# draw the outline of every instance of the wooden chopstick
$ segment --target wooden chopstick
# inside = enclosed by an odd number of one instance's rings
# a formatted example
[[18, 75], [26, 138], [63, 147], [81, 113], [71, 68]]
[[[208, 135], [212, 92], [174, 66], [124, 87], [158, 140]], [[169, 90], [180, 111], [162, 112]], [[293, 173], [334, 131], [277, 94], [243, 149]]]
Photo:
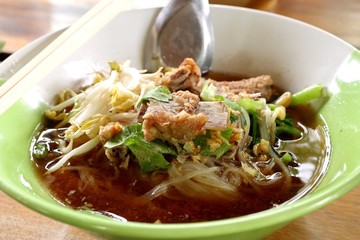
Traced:
[[122, 0], [102, 0], [92, 8], [45, 48], [22, 68], [17, 72], [0, 87], [0, 115], [6, 111], [10, 107], [18, 100], [32, 87], [39, 81], [41, 80], [71, 54], [92, 36], [113, 19], [119, 12], [129, 10], [134, 8], [136, 1]]

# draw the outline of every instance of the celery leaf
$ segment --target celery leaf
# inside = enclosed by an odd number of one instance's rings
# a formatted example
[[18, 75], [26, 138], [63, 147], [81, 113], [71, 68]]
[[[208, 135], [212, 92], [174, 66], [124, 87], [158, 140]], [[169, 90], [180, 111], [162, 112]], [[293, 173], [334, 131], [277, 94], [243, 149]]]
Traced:
[[150, 101], [148, 100], [153, 99], [164, 102], [168, 102], [172, 99], [172, 95], [170, 91], [166, 86], [161, 85], [156, 87], [148, 89], [144, 94], [141, 99], [139, 103], [139, 105], [145, 101]]
[[170, 147], [165, 143], [159, 140], [157, 140], [150, 142], [146, 141], [144, 138], [141, 124], [131, 125], [125, 126], [121, 132], [117, 134], [114, 138], [108, 141], [104, 146], [108, 148], [114, 148], [119, 146], [124, 145], [129, 148], [137, 160], [142, 171], [145, 172], [149, 172], [161, 169], [165, 169], [169, 167], [170, 163], [165, 159], [164, 154], [177, 155], [177, 151]]

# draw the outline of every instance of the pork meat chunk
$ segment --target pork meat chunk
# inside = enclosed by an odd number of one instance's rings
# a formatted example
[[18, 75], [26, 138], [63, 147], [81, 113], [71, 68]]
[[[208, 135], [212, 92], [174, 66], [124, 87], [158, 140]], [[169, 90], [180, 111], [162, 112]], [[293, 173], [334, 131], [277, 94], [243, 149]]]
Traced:
[[221, 81], [209, 80], [209, 83], [211, 83], [218, 88], [219, 94], [226, 97], [231, 99], [235, 96], [241, 93], [248, 94], [260, 93], [262, 97], [269, 101], [272, 99], [275, 93], [274, 91], [272, 78], [268, 75], [262, 75], [257, 77], [246, 79], [234, 81]]
[[190, 58], [186, 58], [181, 64], [178, 68], [176, 68], [170, 72], [169, 72], [159, 79], [157, 83], [159, 85], [164, 85], [169, 88], [172, 93], [179, 90], [187, 90], [195, 94], [199, 94], [201, 90], [201, 70], [194, 61], [194, 60]]
[[143, 128], [144, 136], [147, 141], [151, 141], [157, 139], [180, 143], [185, 143], [192, 140], [198, 136], [205, 134], [206, 129], [221, 130], [225, 130], [227, 127], [229, 116], [226, 106], [221, 102], [205, 103], [200, 101], [198, 96], [187, 91], [179, 91], [172, 93], [173, 99], [169, 102], [163, 102], [152, 100], [147, 104], [147, 108], [145, 114], [141, 117], [143, 122]]
[[206, 130], [205, 125], [208, 119], [206, 115], [202, 113], [194, 114], [199, 105], [200, 100], [198, 96], [187, 91], [179, 91], [173, 93], [173, 99], [169, 102], [163, 102], [152, 100], [148, 103], [147, 109], [143, 117], [143, 128], [144, 136], [147, 141], [151, 141], [156, 139], [160, 139], [173, 142], [184, 143], [191, 140], [200, 135], [204, 134]]

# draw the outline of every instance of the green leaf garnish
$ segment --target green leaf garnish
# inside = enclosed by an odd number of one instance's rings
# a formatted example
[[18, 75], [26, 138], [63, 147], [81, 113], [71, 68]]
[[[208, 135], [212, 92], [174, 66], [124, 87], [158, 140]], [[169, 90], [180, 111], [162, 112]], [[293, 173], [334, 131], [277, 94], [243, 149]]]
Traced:
[[208, 84], [208, 82], [206, 82], [205, 85], [202, 90], [200, 94], [201, 99], [205, 101], [213, 101], [217, 91], [217, 88], [212, 84]]
[[259, 101], [254, 100], [249, 98], [243, 98], [242, 100], [237, 103], [244, 108], [249, 114], [256, 114], [257, 112], [258, 111], [264, 108], [264, 103]]
[[291, 119], [287, 117], [283, 120], [276, 119], [276, 127], [275, 132], [277, 136], [284, 134], [291, 135], [295, 137], [300, 137], [302, 133], [299, 129], [297, 129], [295, 125]]
[[299, 170], [297, 168], [290, 166], [288, 166], [289, 172], [290, 170], [291, 175], [295, 176], [299, 174]]
[[318, 83], [308, 87], [292, 95], [291, 107], [292, 106], [293, 106], [305, 104], [309, 103], [311, 101], [322, 97], [324, 93], [324, 87], [322, 84]]
[[259, 101], [254, 100], [249, 98], [244, 98], [238, 102], [233, 101], [222, 96], [218, 95], [217, 94], [214, 98], [219, 101], [223, 101], [227, 107], [235, 111], [241, 111], [241, 107], [245, 109], [248, 113], [252, 115], [256, 114], [258, 110], [260, 110], [264, 108], [264, 103]]
[[261, 139], [259, 125], [258, 121], [258, 117], [257, 114], [255, 114], [250, 117], [251, 121], [250, 127], [250, 131], [252, 138], [252, 144], [253, 146], [258, 143], [259, 143]]
[[145, 172], [149, 172], [161, 169], [165, 169], [169, 167], [170, 163], [166, 160], [163, 154], [177, 155], [177, 151], [170, 147], [165, 143], [159, 140], [157, 140], [150, 142], [146, 141], [144, 138], [141, 124], [137, 124], [133, 125], [129, 125], [124, 127], [120, 133], [119, 133], [113, 138], [107, 142], [103, 145], [108, 148], [114, 148], [123, 145], [127, 146], [136, 158], [142, 171]]
[[33, 156], [38, 159], [42, 159], [46, 157], [47, 156], [49, 152], [49, 148], [47, 144], [42, 142], [43, 143], [37, 143], [34, 147], [33, 152]]
[[293, 159], [290, 153], [286, 152], [281, 158], [282, 161], [286, 164], [287, 164], [293, 160]]
[[168, 102], [172, 99], [172, 95], [170, 91], [166, 86], [161, 85], [156, 87], [148, 89], [144, 94], [141, 99], [138, 105], [138, 106], [145, 101], [150, 101], [148, 100], [153, 99], [164, 102]]
[[212, 139], [211, 138], [211, 131], [209, 130], [203, 135], [200, 136], [194, 139], [193, 141], [196, 146], [200, 146], [200, 151], [202, 155], [209, 156], [214, 156], [217, 158], [219, 158], [224, 154], [231, 148], [231, 143], [230, 145], [229, 140], [232, 134], [232, 130], [233, 129], [229, 128], [224, 131], [221, 132], [221, 136], [225, 139], [224, 140], [220, 145], [219, 147], [214, 150], [212, 150], [210, 145], [208, 144], [208, 140]]

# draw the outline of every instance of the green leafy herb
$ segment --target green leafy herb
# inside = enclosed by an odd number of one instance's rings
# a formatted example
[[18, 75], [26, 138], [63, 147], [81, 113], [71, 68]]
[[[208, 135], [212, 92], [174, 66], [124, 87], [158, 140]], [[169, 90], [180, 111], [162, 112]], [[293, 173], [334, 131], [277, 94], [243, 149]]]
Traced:
[[299, 170], [297, 168], [290, 166], [288, 166], [289, 172], [290, 170], [291, 175], [295, 176], [299, 174]]
[[270, 109], [270, 110], [274, 111], [278, 106], [279, 108], [279, 105], [271, 103], [267, 104], [267, 105]]
[[157, 144], [153, 143], [149, 143], [147, 142], [142, 138], [138, 138], [134, 137], [136, 138], [129, 138], [126, 142], [126, 146], [129, 148], [136, 158], [139, 164], [142, 171], [145, 172], [149, 172], [161, 169], [165, 169], [169, 167], [170, 164], [166, 160], [161, 152], [157, 151]]
[[123, 145], [127, 146], [136, 158], [139, 164], [142, 171], [147, 172], [155, 171], [155, 170], [168, 168], [170, 164], [165, 158], [163, 154], [177, 155], [177, 151], [170, 147], [165, 143], [159, 140], [157, 140], [150, 142], [146, 141], [143, 136], [141, 124], [136, 124], [134, 125], [129, 125], [124, 127], [123, 130], [112, 139], [107, 142], [104, 146], [108, 148], [114, 148]]
[[250, 117], [251, 119], [250, 131], [252, 138], [252, 144], [253, 146], [258, 143], [259, 143], [261, 139], [258, 120], [257, 114], [255, 114]]
[[295, 136], [301, 136], [301, 131], [294, 127], [292, 127], [287, 125], [283, 125], [281, 126], [277, 126], [276, 129], [276, 134], [279, 135], [283, 134], [287, 134]]
[[233, 101], [225, 98], [223, 101], [227, 107], [235, 111], [239, 111], [240, 113], [241, 109], [241, 105], [240, 107], [239, 103]]
[[42, 142], [41, 143], [37, 143], [34, 147], [33, 152], [33, 156], [38, 159], [42, 159], [46, 157], [47, 156], [49, 152], [49, 148], [47, 144]]
[[224, 102], [225, 105], [229, 108], [235, 111], [239, 111], [240, 113], [241, 109], [240, 105], [236, 102], [228, 99], [222, 96], [218, 95], [217, 95], [213, 97], [215, 98], [213, 99]]
[[287, 117], [283, 120], [276, 119], [276, 127], [275, 132], [277, 136], [284, 134], [291, 135], [295, 137], [300, 137], [302, 132], [298, 129], [295, 126], [295, 125], [290, 118]]
[[229, 140], [232, 134], [232, 130], [233, 129], [229, 128], [224, 131], [221, 132], [221, 136], [225, 139], [224, 140], [220, 145], [219, 147], [214, 150], [211, 149], [211, 147], [208, 142], [211, 138], [211, 132], [209, 129], [205, 134], [194, 139], [194, 143], [196, 146], [200, 146], [201, 150], [201, 154], [205, 155], [206, 156], [214, 156], [217, 158], [219, 158], [224, 154], [231, 148], [231, 143], [230, 145]]
[[281, 158], [282, 161], [286, 164], [287, 164], [293, 160], [293, 159], [290, 153], [286, 152]]
[[210, 84], [206, 83], [202, 90], [200, 94], [201, 99], [205, 101], [213, 101], [215, 97], [217, 89], [213, 84]]
[[148, 101], [149, 99], [153, 99], [164, 102], [168, 102], [172, 99], [172, 95], [170, 91], [166, 86], [161, 85], [156, 87], [148, 89], [144, 94], [138, 105], [139, 105], [145, 101]]
[[[239, 115], [231, 113], [230, 112], [230, 117], [229, 118], [231, 123], [238, 122], [239, 120]], [[243, 119], [242, 117], [241, 119]]]
[[248, 113], [252, 115], [256, 114], [258, 110], [260, 110], [264, 108], [264, 103], [259, 101], [254, 100], [249, 98], [244, 98], [238, 102], [233, 101], [223, 97], [223, 96], [216, 95], [214, 98], [219, 101], [223, 101], [227, 107], [235, 111], [241, 111], [241, 107], [243, 107]]
[[321, 84], [315, 84], [313, 85], [308, 87], [292, 95], [291, 107], [292, 106], [306, 104], [315, 99], [317, 99], [323, 96], [325, 87]]
[[258, 110], [260, 110], [264, 108], [264, 103], [259, 101], [254, 100], [249, 98], [243, 98], [242, 100], [238, 102], [240, 106], [244, 108], [249, 114], [256, 114]]

